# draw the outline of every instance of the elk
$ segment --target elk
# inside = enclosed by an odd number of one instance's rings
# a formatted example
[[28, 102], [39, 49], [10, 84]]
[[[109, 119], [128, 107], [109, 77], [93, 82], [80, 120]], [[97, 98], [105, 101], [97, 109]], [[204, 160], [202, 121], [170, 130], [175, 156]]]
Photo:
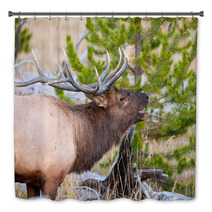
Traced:
[[113, 86], [114, 82], [119, 79], [128, 66], [128, 57], [123, 49], [124, 59], [119, 48], [119, 62], [116, 68], [109, 74], [110, 66], [109, 54], [107, 52], [107, 67], [100, 76], [95, 68], [97, 79], [96, 83], [85, 85], [75, 82], [72, 76], [68, 59], [65, 52], [66, 62], [66, 76], [62, 73], [60, 79], [53, 81], [45, 76], [40, 67], [32, 49], [32, 51], [39, 76], [32, 80], [21, 82], [15, 82], [15, 87], [22, 87], [37, 83], [44, 83], [50, 86], [70, 91], [82, 92], [92, 101], [86, 104], [71, 105], [55, 97], [46, 94], [42, 94], [23, 96], [15, 96], [14, 105], [15, 103], [14, 127], [15, 157], [15, 182], [26, 183], [28, 198], [33, 197], [40, 196], [40, 193], [54, 200], [56, 196], [58, 186], [62, 183], [67, 174], [75, 172], [80, 173], [90, 169], [114, 144], [118, 144], [122, 136], [133, 124], [145, 120], [148, 116], [147, 112], [142, 111], [147, 105], [149, 101], [148, 95], [142, 92], [135, 92], [117, 88]]

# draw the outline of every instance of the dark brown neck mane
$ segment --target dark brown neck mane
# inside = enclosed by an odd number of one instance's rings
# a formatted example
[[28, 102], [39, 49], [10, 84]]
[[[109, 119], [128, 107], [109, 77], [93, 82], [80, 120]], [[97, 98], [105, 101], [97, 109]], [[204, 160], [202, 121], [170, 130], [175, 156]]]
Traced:
[[69, 171], [79, 173], [88, 170], [90, 170], [95, 163], [102, 158], [102, 157], [114, 144], [118, 144], [124, 132], [130, 127], [131, 123], [125, 123], [122, 121], [116, 122], [118, 121], [113, 120], [118, 118], [114, 115], [112, 115], [110, 110], [99, 107], [93, 102], [89, 103], [70, 107], [71, 109], [77, 117], [77, 123], [73, 126], [77, 126], [74, 131], [75, 133], [74, 138], [77, 150], [76, 160], [74, 166]]

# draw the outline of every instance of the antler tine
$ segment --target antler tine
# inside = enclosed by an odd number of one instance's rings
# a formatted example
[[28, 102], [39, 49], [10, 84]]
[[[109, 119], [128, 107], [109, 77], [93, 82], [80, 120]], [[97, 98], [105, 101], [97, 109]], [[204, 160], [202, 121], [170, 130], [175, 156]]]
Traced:
[[98, 95], [106, 91], [109, 91], [116, 80], [118, 80], [127, 68], [128, 66], [128, 57], [124, 49], [122, 49], [124, 53], [124, 62], [121, 68], [118, 72], [118, 74], [117, 72], [113, 78], [112, 78], [101, 87], [97, 93], [97, 95]]
[[102, 73], [100, 77], [100, 81], [102, 82], [110, 70], [110, 59], [108, 51], [106, 49], [107, 61], [107, 66], [103, 73]]
[[119, 62], [115, 69], [111, 72], [109, 76], [107, 77], [106, 78], [104, 82], [105, 85], [115, 74], [116, 74], [119, 69], [121, 65], [122, 58], [122, 54], [120, 48], [118, 48], [120, 57], [119, 60]]
[[70, 81], [69, 81], [75, 88], [80, 90], [81, 91], [85, 93], [95, 94], [99, 89], [100, 85], [100, 82], [98, 72], [95, 66], [94, 68], [96, 73], [97, 79], [97, 86], [93, 89], [86, 88], [75, 82], [71, 73], [71, 72], [68, 59], [65, 49], [62, 50], [64, 50], [64, 54], [66, 59], [67, 67], [67, 71], [69, 78]]
[[52, 81], [47, 83], [48, 85], [52, 85], [60, 83], [68, 82], [69, 83], [79, 91], [81, 91], [85, 93], [95, 94], [99, 89], [100, 84], [99, 79], [98, 73], [96, 69], [95, 67], [95, 69], [97, 77], [97, 86], [93, 89], [86, 88], [75, 82], [71, 73], [71, 72], [68, 59], [65, 49], [63, 49], [65, 58], [66, 59], [67, 69], [67, 73], [68, 77], [60, 80]]
[[94, 65], [94, 69], [96, 73], [97, 81], [97, 89], [98, 87], [97, 92], [99, 90], [100, 86], [100, 78], [97, 70], [95, 66]]
[[[66, 74], [62, 73], [62, 74], [63, 78], [55, 81], [51, 81], [49, 78], [44, 75], [39, 65], [36, 57], [33, 50], [32, 51], [32, 52], [35, 62], [36, 67], [39, 74], [39, 77], [36, 78], [28, 81], [22, 82], [15, 82], [15, 86], [18, 87], [22, 87], [30, 85], [38, 82], [45, 83], [53, 87], [61, 89], [70, 91], [81, 92], [89, 94], [97, 95], [110, 91], [112, 86], [115, 81], [119, 79], [126, 69], [128, 65], [128, 57], [124, 49], [122, 49], [124, 53], [124, 62], [120, 70], [119, 69], [121, 65], [122, 60], [122, 56], [120, 48], [119, 50], [120, 58], [117, 66], [107, 78], [106, 75], [109, 71], [110, 65], [109, 53], [107, 51], [107, 57], [108, 63], [107, 67], [100, 77], [99, 76], [96, 67], [94, 67], [95, 73], [96, 71], [97, 82], [93, 84], [87, 85], [87, 86], [82, 84], [82, 85], [75, 82], [71, 72], [67, 55], [65, 50], [64, 48], [64, 53], [66, 60]], [[62, 72], [61, 68], [60, 67], [58, 63], [59, 69]], [[106, 77], [106, 79], [102, 82], [101, 83], [101, 79], [103, 80]], [[95, 88], [91, 87], [95, 86]], [[62, 83], [64, 84], [59, 84]]]
[[[45, 76], [40, 67], [34, 52], [32, 48], [32, 54], [35, 61], [35, 64], [34, 65], [36, 66], [39, 76], [34, 79], [32, 79], [28, 81], [21, 82], [17, 82], [15, 81], [14, 83], [16, 88], [17, 87], [23, 87], [31, 85], [37, 83], [47, 83], [51, 80], [49, 78]], [[57, 84], [53, 85], [49, 85], [56, 88], [64, 89], [62, 90], [76, 91], [77, 93], [77, 91], [73, 86], [66, 84], [68, 85], [64, 85]]]
[[38, 63], [37, 59], [33, 50], [33, 49], [31, 50], [34, 58], [36, 67], [39, 74], [40, 75], [36, 78], [28, 81], [20, 82], [16, 82], [15, 80], [15, 87], [24, 87], [35, 83], [42, 82], [40, 83], [45, 83], [49, 81], [51, 79], [47, 79], [49, 78], [45, 76], [41, 70], [41, 69]]
[[128, 65], [128, 60], [129, 60], [127, 55], [124, 49], [121, 50], [124, 52], [124, 57], [125, 55], [124, 60], [124, 62], [121, 68], [118, 73], [115, 73], [117, 74], [106, 83], [106, 84], [109, 88], [117, 79], [119, 79], [126, 69], [127, 69]]
[[61, 78], [61, 76], [64, 78], [58, 80], [52, 81], [50, 81], [44, 84], [48, 85], [52, 85], [60, 83], [64, 83], [68, 82], [68, 79], [66, 79], [64, 74], [58, 62], [56, 62], [57, 65], [59, 69], [60, 73], [59, 79], [60, 78]]
[[61, 67], [58, 62], [55, 63], [57, 64], [60, 74], [61, 75], [57, 78], [60, 79], [61, 77], [65, 78], [64, 74], [61, 68]]
[[[108, 65], [104, 72], [101, 74], [100, 79], [100, 83], [103, 85], [107, 83], [105, 82], [107, 82], [116, 74], [119, 69], [121, 65], [122, 58], [122, 54], [120, 48], [119, 49], [119, 53], [120, 57], [119, 62], [117, 66], [110, 74], [110, 75], [105, 78], [106, 75], [107, 75], [110, 69], [110, 60], [108, 51], [106, 51], [107, 53], [107, 57]], [[94, 84], [89, 84], [90, 87], [95, 87], [96, 85], [96, 83], [92, 83]], [[103, 81], [102, 81], [104, 78], [106, 79]]]
[[14, 81], [14, 86], [17, 87], [25, 87], [30, 85], [33, 84], [40, 82], [40, 77], [38, 77], [36, 78], [28, 81], [20, 82]]
[[33, 57], [35, 61], [35, 64], [37, 68], [37, 70], [40, 76], [44, 76], [44, 75], [40, 67], [36, 57], [33, 49], [31, 49]]

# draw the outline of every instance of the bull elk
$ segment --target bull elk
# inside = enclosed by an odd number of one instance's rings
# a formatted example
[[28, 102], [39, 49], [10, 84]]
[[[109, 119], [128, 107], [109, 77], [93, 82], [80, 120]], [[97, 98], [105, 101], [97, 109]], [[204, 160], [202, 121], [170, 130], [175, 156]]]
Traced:
[[117, 88], [113, 86], [114, 82], [123, 74], [128, 65], [128, 57], [123, 49], [124, 59], [119, 48], [120, 59], [117, 66], [109, 75], [110, 66], [109, 55], [107, 52], [107, 67], [99, 77], [96, 68], [97, 82], [86, 86], [78, 83], [73, 79], [66, 54], [66, 76], [63, 75], [60, 79], [54, 81], [48, 78], [44, 75], [32, 50], [37, 70], [39, 74], [38, 78], [23, 82], [15, 82], [15, 87], [22, 87], [37, 83], [44, 83], [56, 88], [70, 91], [83, 92], [92, 102], [85, 104], [71, 105], [55, 97], [45, 94], [22, 96], [15, 96], [15, 117], [14, 125], [15, 135], [15, 181], [18, 182], [26, 183], [27, 189], [28, 197], [40, 196], [40, 191], [54, 201], [56, 195], [58, 186], [62, 183], [67, 174], [75, 172], [80, 173], [90, 169], [113, 145], [118, 143], [125, 132], [130, 126], [147, 118], [147, 112], [142, 111], [147, 105], [149, 101], [149, 96], [142, 92], [140, 93]]

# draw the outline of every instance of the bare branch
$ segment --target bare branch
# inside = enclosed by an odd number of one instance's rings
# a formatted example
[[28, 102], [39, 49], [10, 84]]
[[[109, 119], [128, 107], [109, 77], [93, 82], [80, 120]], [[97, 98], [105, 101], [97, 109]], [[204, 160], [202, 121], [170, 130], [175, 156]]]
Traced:
[[14, 67], [15, 68], [16, 68], [23, 65], [24, 64], [30, 64], [35, 65], [35, 62], [30, 60], [24, 60], [20, 62], [15, 64]]
[[80, 189], [84, 189], [89, 190], [95, 193], [95, 194], [97, 198], [97, 200], [100, 200], [99, 195], [95, 190], [87, 186], [79, 186], [75, 187], [71, 187], [71, 189], [76, 189], [76, 190]]
[[131, 70], [134, 72], [135, 75], [136, 71], [129, 63], [128, 66], [130, 69]]
[[74, 48], [75, 52], [85, 37], [86, 36], [90, 33], [89, 32], [86, 28], [81, 35]]

